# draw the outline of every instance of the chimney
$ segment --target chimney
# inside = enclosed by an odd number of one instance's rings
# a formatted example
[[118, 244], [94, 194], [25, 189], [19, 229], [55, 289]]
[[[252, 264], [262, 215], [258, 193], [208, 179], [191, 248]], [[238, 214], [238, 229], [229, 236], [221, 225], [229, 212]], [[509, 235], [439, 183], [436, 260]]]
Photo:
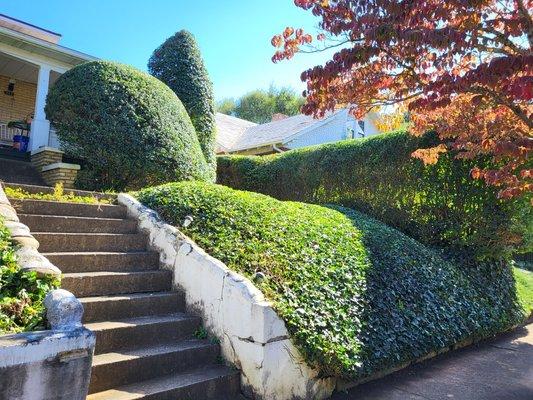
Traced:
[[273, 115], [271, 121], [272, 122], [279, 121], [288, 118], [288, 116], [284, 114], [280, 113], [276, 113], [274, 114]]

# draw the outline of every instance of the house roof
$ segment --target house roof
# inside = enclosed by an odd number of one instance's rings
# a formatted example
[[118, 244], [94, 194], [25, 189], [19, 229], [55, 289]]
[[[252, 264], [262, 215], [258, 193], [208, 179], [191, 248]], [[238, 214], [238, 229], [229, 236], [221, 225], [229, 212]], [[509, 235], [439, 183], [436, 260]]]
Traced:
[[232, 151], [232, 148], [240, 137], [247, 129], [257, 125], [255, 123], [224, 114], [220, 113], [216, 113], [215, 117], [217, 128], [217, 152], [227, 152]]
[[22, 33], [47, 41], [53, 43], [57, 44], [61, 38], [61, 34], [42, 28], [24, 21], [22, 21], [4, 14], [0, 14], [0, 26]]
[[249, 149], [286, 142], [307, 128], [324, 121], [339, 113], [339, 110], [321, 119], [314, 119], [313, 117], [301, 114], [264, 124], [258, 125], [248, 121], [218, 113], [216, 119], [218, 131], [217, 136], [217, 141], [222, 151], [231, 152]]
[[0, 44], [5, 44], [9, 46], [56, 60], [68, 66], [76, 65], [82, 62], [96, 60], [97, 58], [81, 52], [62, 46], [58, 44], [61, 35], [12, 18], [4, 15], [0, 14]]

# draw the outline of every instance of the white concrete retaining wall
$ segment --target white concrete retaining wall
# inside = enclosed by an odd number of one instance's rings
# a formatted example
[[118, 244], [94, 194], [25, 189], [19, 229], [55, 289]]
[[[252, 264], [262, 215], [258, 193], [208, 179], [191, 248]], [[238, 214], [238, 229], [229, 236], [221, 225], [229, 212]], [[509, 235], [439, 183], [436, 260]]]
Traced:
[[85, 400], [88, 388], [92, 359], [92, 355], [95, 343], [95, 335], [90, 331], [82, 327], [72, 330], [31, 332], [12, 335], [0, 336], [0, 400]]
[[260, 291], [246, 278], [232, 271], [220, 261], [210, 256], [177, 229], [163, 222], [154, 211], [149, 209], [127, 194], [119, 194], [118, 203], [127, 206], [129, 216], [137, 219], [140, 229], [148, 234], [151, 248], [159, 252], [162, 267], [173, 271], [175, 288], [185, 291], [187, 306], [194, 312], [202, 316], [206, 328], [219, 339], [224, 357], [241, 371], [241, 385], [244, 393], [251, 398], [268, 400], [321, 399], [329, 398], [335, 385], [334, 379], [319, 379], [316, 372], [307, 365], [291, 341], [284, 323], [279, 317]]
[[[73, 294], [65, 290], [59, 289], [49, 292], [44, 301], [48, 324], [51, 330], [0, 336], [0, 400], [85, 400], [88, 390], [95, 339], [94, 333], [82, 327], [83, 305]], [[61, 271], [37, 251], [39, 243], [31, 234], [29, 228], [19, 221], [16, 211], [11, 205], [0, 183], [0, 217], [10, 232], [13, 241], [18, 247], [15, 254], [22, 270], [35, 272], [39, 275], [51, 275], [57, 277], [61, 276]]]

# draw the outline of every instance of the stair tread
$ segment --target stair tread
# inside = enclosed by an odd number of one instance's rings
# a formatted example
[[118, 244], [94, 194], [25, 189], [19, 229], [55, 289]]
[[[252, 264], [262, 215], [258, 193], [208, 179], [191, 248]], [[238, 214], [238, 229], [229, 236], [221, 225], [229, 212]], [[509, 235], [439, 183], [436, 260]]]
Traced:
[[118, 271], [105, 271], [85, 272], [67, 273], [63, 274], [63, 277], [77, 278], [82, 277], [88, 277], [111, 276], [123, 276], [140, 275], [163, 274], [168, 274], [171, 272], [167, 270], [156, 269], [158, 270], [150, 270], [130, 271], [126, 272]]
[[129, 300], [148, 298], [152, 298], [173, 297], [179, 296], [179, 292], [173, 291], [166, 291], [162, 292], [135, 293], [127, 294], [110, 295], [96, 296], [90, 296], [78, 298], [83, 303], [106, 302], [112, 301]]
[[183, 388], [192, 385], [223, 377], [230, 377], [238, 374], [238, 371], [226, 366], [220, 365], [213, 366], [183, 373], [177, 373], [164, 376], [123, 386], [97, 393], [92, 394], [87, 397], [87, 400], [102, 400], [106, 399], [121, 400], [128, 400], [141, 399], [146, 396], [155, 395], [174, 389]]
[[124, 361], [141, 358], [149, 356], [154, 356], [178, 352], [186, 350], [191, 350], [211, 347], [216, 349], [216, 345], [207, 340], [189, 339], [177, 343], [165, 344], [160, 344], [153, 346], [147, 346], [134, 349], [126, 350], [115, 352], [111, 352], [95, 355], [93, 358], [93, 367], [96, 366]]
[[53, 200], [31, 199], [9, 198], [11, 200], [17, 202], [36, 203], [55, 204], [68, 205], [81, 206], [93, 208], [121, 208], [125, 207], [121, 205], [100, 203], [96, 204], [77, 202], [70, 202]]
[[77, 255], [86, 256], [118, 256], [122, 255], [126, 256], [131, 255], [150, 255], [156, 253], [151, 251], [145, 250], [147, 251], [130, 251], [122, 252], [116, 251], [118, 252], [108, 251], [78, 251], [56, 252], [41, 252], [42, 255], [46, 257], [49, 256], [67, 256], [71, 255], [73, 256]]
[[35, 231], [31, 231], [32, 235], [51, 235], [58, 236], [62, 235], [77, 236], [145, 236], [141, 233], [106, 233], [76, 232], [50, 232], [42, 231], [44, 232]]
[[200, 318], [190, 314], [181, 312], [162, 315], [154, 315], [106, 321], [92, 322], [84, 325], [85, 327], [93, 331], [98, 331], [112, 329], [131, 327], [136, 326], [156, 324], [177, 321], [196, 321]]
[[133, 220], [126, 218], [120, 218], [98, 217], [88, 217], [80, 216], [58, 215], [40, 214], [36, 214], [18, 213], [18, 216], [23, 218], [26, 217], [40, 217], [50, 219], [73, 219], [82, 221], [91, 220], [96, 220], [104, 222], [129, 221]]

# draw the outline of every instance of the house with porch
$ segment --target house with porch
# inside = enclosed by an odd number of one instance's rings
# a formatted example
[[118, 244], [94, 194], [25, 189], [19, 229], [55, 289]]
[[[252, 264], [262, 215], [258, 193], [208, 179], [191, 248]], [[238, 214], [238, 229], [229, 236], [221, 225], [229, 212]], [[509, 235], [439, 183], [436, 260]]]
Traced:
[[348, 107], [328, 113], [324, 118], [318, 119], [302, 114], [289, 117], [279, 114], [274, 116], [271, 122], [263, 124], [258, 124], [231, 116], [219, 113], [216, 116], [217, 131], [216, 152], [220, 154], [264, 155], [282, 152], [293, 149], [319, 144], [335, 142], [343, 140], [367, 137], [380, 133], [375, 124], [377, 115], [373, 113], [368, 113], [363, 120], [356, 120], [349, 112]]
[[[92, 56], [60, 45], [61, 34], [0, 14], [0, 155], [13, 155], [18, 153], [17, 158], [36, 158], [37, 168], [48, 168], [51, 161], [58, 161], [61, 165], [61, 154], [58, 149], [59, 144], [53, 128], [47, 119], [44, 110], [48, 91], [60, 75], [79, 64], [88, 61], [97, 60]], [[52, 168], [47, 175], [56, 175], [60, 172]]]

